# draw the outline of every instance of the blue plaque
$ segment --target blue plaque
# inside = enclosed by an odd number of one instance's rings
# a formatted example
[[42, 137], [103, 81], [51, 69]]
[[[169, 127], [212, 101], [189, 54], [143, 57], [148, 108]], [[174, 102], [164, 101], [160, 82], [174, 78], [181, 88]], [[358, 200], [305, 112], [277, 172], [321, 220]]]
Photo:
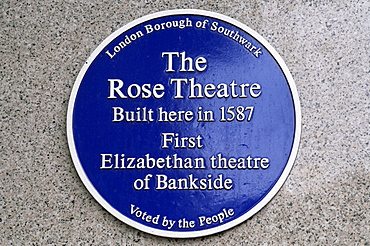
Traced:
[[92, 195], [106, 210], [125, 223], [143, 231], [160, 236], [186, 238], [203, 236], [223, 231], [243, 222], [267, 204], [282, 186], [292, 167], [298, 149], [301, 125], [301, 119], [298, 95], [292, 77], [282, 59], [272, 47], [257, 33], [239, 22], [223, 15], [199, 10], [172, 10], [152, 14], [133, 21], [112, 34], [93, 52], [80, 72], [73, 88], [69, 104], [67, 124], [69, 146], [76, 169], [84, 184]]

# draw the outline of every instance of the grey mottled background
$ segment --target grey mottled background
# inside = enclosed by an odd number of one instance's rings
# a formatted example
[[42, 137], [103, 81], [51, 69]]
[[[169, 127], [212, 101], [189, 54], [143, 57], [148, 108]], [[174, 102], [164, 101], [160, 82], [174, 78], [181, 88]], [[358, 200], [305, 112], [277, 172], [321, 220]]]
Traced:
[[[235, 1], [231, 0], [177, 1], [162, 0], [130, 1], [32, 1], [2, 0], [0, 4], [0, 167], [0, 245], [287, 245], [370, 245], [370, 201], [369, 113], [370, 47], [370, 2], [349, 0], [338, 1], [312, 0], [295, 1], [261, 0]], [[300, 148], [295, 165], [286, 183], [274, 199], [263, 209], [253, 217], [240, 225], [216, 235], [195, 239], [170, 239], [153, 236], [134, 229], [117, 220], [103, 209], [91, 196], [78, 177], [69, 154], [66, 135], [66, 122], [67, 106], [72, 86], [84, 62], [95, 48], [114, 31], [132, 20], [150, 13], [177, 8], [193, 8], [213, 11], [232, 17], [249, 26], [263, 36], [282, 56], [295, 79], [302, 106], [302, 134]]]

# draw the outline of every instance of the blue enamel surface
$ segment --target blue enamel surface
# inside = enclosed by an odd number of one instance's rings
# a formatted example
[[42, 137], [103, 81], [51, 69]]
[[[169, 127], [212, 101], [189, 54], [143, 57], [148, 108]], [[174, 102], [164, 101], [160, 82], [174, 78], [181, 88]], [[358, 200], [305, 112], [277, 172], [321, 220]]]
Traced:
[[[284, 74], [272, 55], [255, 39], [240, 29], [225, 22], [207, 17], [210, 22], [216, 21], [223, 27], [237, 31], [256, 46], [261, 47], [263, 54], [257, 58], [235, 41], [209, 29], [198, 29], [194, 27], [196, 21], [206, 17], [191, 15], [164, 17], [145, 22], [123, 33], [105, 47], [90, 65], [83, 78], [76, 97], [73, 114], [73, 132], [77, 155], [88, 178], [100, 195], [115, 209], [130, 219], [154, 228], [167, 230], [159, 224], [148, 223], [130, 214], [130, 205], [134, 204], [142, 210], [153, 216], [160, 215], [176, 221], [183, 218], [196, 221], [199, 216], [211, 216], [218, 213], [224, 208], [234, 208], [235, 214], [223, 223], [236, 219], [252, 209], [260, 200], [264, 198], [276, 183], [287, 164], [292, 148], [295, 129], [295, 111], [290, 89]], [[237, 84], [248, 83], [259, 83], [261, 87], [261, 95], [257, 98], [230, 98], [174, 99], [174, 85], [168, 84], [171, 78], [195, 78], [196, 83], [207, 84], [230, 83], [234, 80]], [[149, 153], [151, 157], [156, 158], [177, 155], [183, 157], [205, 157], [207, 169], [184, 169], [100, 170], [102, 153], [113, 154], [124, 154], [128, 157], [143, 157]], [[184, 178], [191, 174], [199, 178], [206, 178], [209, 173], [214, 177], [221, 174], [233, 180], [233, 188], [229, 190], [154, 190], [154, 178], [150, 181], [151, 189], [135, 191], [132, 183], [139, 178], [143, 179], [147, 174], [165, 174], [170, 178]], [[197, 113], [198, 107], [215, 112], [215, 122], [198, 122], [194, 120], [190, 122], [112, 122], [112, 107], [121, 107], [127, 110], [135, 110], [139, 106], [154, 109], [154, 118], [157, 119], [157, 108], [162, 107], [166, 110], [190, 110]], [[160, 99], [106, 99], [109, 95], [109, 86], [108, 79], [123, 79], [126, 89], [129, 84], [163, 84], [166, 94]], [[243, 170], [214, 170], [209, 167], [209, 157], [220, 153], [225, 157], [269, 157], [270, 165], [267, 169]], [[186, 52], [189, 57], [205, 57], [207, 61], [207, 69], [203, 72], [180, 72], [166, 73], [166, 59], [161, 57], [161, 53], [166, 51]], [[176, 28], [157, 31], [139, 38], [120, 51], [111, 59], [105, 52], [112, 51], [126, 36], [144, 29], [145, 25], [187, 18], [192, 19], [193, 27], [180, 30]], [[200, 149], [161, 149], [161, 134], [165, 132], [179, 133], [181, 137], [202, 135], [204, 147]], [[255, 106], [251, 122], [219, 122], [219, 107], [240, 106]], [[185, 229], [174, 226], [173, 231], [203, 230], [221, 225], [215, 224]], [[180, 64], [175, 59], [174, 69]]]

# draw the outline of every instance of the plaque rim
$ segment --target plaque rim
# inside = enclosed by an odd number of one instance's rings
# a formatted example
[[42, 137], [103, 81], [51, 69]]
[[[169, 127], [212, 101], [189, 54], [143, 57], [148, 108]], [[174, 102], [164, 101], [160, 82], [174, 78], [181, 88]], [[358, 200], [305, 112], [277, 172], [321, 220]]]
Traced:
[[[88, 58], [81, 69], [73, 86], [69, 101], [67, 115], [67, 133], [68, 145], [75, 168], [84, 185], [97, 202], [111, 214], [126, 224], [142, 231], [158, 236], [173, 238], [192, 238], [206, 236], [224, 231], [244, 222], [250, 218], [267, 205], [278, 192], [286, 181], [295, 161], [298, 151], [301, 133], [301, 114], [300, 103], [297, 89], [290, 71], [281, 57], [277, 52], [263, 37], [246, 25], [228, 16], [210, 11], [194, 9], [177, 9], [175, 10], [166, 10], [143, 16], [126, 24], [108, 36], [93, 52]], [[186, 14], [215, 18], [235, 26], [243, 30], [259, 42], [272, 56], [278, 64], [287, 80], [293, 101], [295, 116], [295, 128], [294, 137], [289, 159], [283, 171], [278, 180], [270, 191], [266, 194], [264, 198], [245, 214], [226, 223], [209, 229], [189, 231], [170, 231], [153, 228], [137, 222], [122, 214], [110, 205], [98, 192], [90, 181], [82, 167], [76, 151], [72, 126], [73, 126], [73, 114], [76, 97], [81, 83], [89, 67], [96, 58], [110, 42], [126, 31], [144, 22], [158, 18], [177, 15], [188, 15]]]

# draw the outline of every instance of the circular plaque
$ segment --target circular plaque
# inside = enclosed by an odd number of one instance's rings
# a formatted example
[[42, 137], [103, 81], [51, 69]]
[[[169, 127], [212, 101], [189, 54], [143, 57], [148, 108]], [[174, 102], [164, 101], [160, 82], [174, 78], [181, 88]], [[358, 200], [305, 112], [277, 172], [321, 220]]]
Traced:
[[77, 171], [87, 189], [102, 206], [120, 220], [142, 231], [161, 236], [183, 238], [203, 236], [223, 231], [245, 221], [267, 204], [282, 186], [292, 168], [299, 144], [301, 121], [298, 95], [292, 77], [282, 59], [272, 47], [257, 33], [239, 22], [223, 15], [199, 10], [172, 10], [152, 14], [133, 21], [112, 34], [93, 52], [82, 69], [74, 85], [69, 104], [67, 126], [69, 147]]

